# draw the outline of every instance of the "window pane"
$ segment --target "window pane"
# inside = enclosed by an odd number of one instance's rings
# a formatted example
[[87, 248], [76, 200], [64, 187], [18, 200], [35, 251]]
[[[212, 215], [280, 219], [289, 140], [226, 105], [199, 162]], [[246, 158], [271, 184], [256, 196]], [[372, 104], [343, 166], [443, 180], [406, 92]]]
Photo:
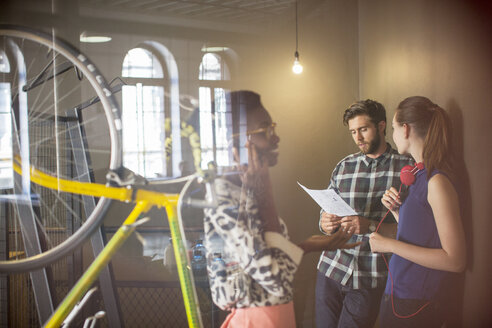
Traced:
[[228, 149], [217, 149], [217, 165], [220, 166], [224, 167], [226, 166], [230, 166], [230, 160], [229, 156], [230, 152]]
[[164, 157], [162, 152], [149, 152], [145, 153], [145, 168], [146, 176], [149, 177], [155, 177], [162, 176], [164, 175], [165, 163], [165, 157]]
[[165, 157], [164, 102], [164, 88], [159, 86], [143, 86], [140, 82], [133, 86], [123, 86], [123, 113], [122, 117], [123, 121], [123, 162], [125, 166], [139, 174], [146, 177], [155, 177], [158, 175], [165, 175], [166, 167]]
[[5, 73], [9, 73], [10, 71], [10, 67], [8, 59], [4, 51], [0, 50], [0, 72]]
[[124, 151], [123, 156], [124, 154], [124, 166], [129, 169], [135, 172], [140, 172], [139, 165], [139, 157], [138, 159], [139, 154], [138, 152]]
[[215, 118], [216, 138], [216, 142], [217, 148], [227, 147], [228, 141], [229, 140], [228, 135], [231, 135], [231, 132], [227, 130], [232, 127], [227, 124], [228, 119], [231, 113], [226, 113], [226, 107], [225, 94], [224, 89], [218, 88], [215, 91]]
[[220, 57], [214, 54], [208, 53], [203, 56], [202, 61], [200, 65], [199, 72], [199, 78], [202, 80], [222, 80], [221, 71], [221, 66]]
[[214, 161], [214, 157], [213, 152], [212, 150], [204, 151], [202, 149], [202, 163], [201, 165], [203, 169], [206, 169], [209, 162]]
[[199, 80], [230, 80], [230, 74], [229, 69], [226, 63], [222, 59], [218, 54], [207, 53], [202, 57], [202, 61], [199, 68]]
[[13, 188], [12, 151], [11, 123], [10, 90], [10, 83], [0, 83], [0, 189]]
[[225, 90], [221, 88], [215, 88], [215, 125], [217, 156], [217, 164], [220, 166], [229, 166], [232, 160], [230, 157], [230, 152], [227, 151], [229, 147], [229, 143], [232, 138], [232, 120], [231, 113], [227, 111], [225, 95]]
[[163, 78], [163, 72], [162, 67], [160, 63], [156, 57], [149, 51], [141, 48], [136, 48], [129, 51], [125, 57], [123, 64], [122, 75], [125, 77], [155, 78]]
[[164, 101], [163, 97], [164, 93], [164, 88], [156, 86], [143, 86], [142, 94], [143, 108], [143, 112], [164, 112]]
[[202, 160], [201, 164], [203, 168], [207, 168], [207, 163], [214, 160], [213, 153], [213, 126], [211, 106], [211, 92], [210, 88], [206, 87], [199, 87], [199, 100], [200, 122], [200, 137], [202, 152]]
[[147, 151], [159, 151], [164, 150], [164, 141], [165, 141], [163, 112], [158, 113], [145, 113], [143, 117], [143, 124], [146, 128], [142, 132], [144, 136], [144, 149]]
[[[227, 113], [225, 94], [227, 91], [221, 88], [199, 87], [200, 114], [200, 136], [202, 145], [202, 167], [206, 167], [208, 161], [215, 160], [218, 166], [229, 166], [232, 161], [231, 154], [228, 152], [229, 144], [232, 138], [232, 120], [231, 113]], [[229, 80], [230, 76], [228, 67], [220, 55], [213, 53], [207, 53], [203, 55], [199, 68], [199, 80]]]
[[[123, 116], [122, 114], [123, 130], [123, 143], [124, 151], [138, 151], [138, 130], [135, 125], [138, 120], [137, 102], [136, 93], [136, 86], [125, 85], [122, 89], [122, 98], [123, 100], [122, 105]], [[126, 158], [125, 161], [126, 164]]]

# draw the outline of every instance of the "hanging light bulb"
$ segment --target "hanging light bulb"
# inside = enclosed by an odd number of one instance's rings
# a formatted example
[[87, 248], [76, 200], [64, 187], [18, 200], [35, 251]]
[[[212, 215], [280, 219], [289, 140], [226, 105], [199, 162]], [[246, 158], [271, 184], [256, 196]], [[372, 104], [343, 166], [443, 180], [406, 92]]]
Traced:
[[302, 73], [303, 69], [303, 68], [299, 61], [298, 42], [298, 15], [297, 0], [296, 0], [295, 5], [295, 14], [296, 34], [296, 45], [295, 58], [294, 63], [292, 67], [292, 71], [296, 74], [298, 74]]
[[292, 71], [296, 74], [298, 74], [302, 73], [303, 69], [303, 66], [300, 64], [299, 59], [299, 54], [297, 50], [295, 53], [295, 58], [294, 63], [292, 67]]

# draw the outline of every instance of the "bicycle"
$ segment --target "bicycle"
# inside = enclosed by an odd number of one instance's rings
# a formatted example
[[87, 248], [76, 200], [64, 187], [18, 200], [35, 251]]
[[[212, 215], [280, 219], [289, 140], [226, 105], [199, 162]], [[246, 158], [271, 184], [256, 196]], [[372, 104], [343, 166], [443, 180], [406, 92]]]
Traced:
[[[180, 194], [169, 194], [148, 190], [144, 186], [135, 184], [135, 175], [122, 167], [121, 135], [122, 123], [118, 105], [114, 98], [114, 91], [93, 63], [75, 48], [55, 36], [23, 27], [0, 25], [0, 55], [14, 60], [0, 66], [0, 85], [5, 90], [8, 85], [10, 92], [8, 99], [12, 123], [4, 135], [11, 134], [10, 145], [15, 155], [3, 157], [1, 163], [13, 174], [2, 181], [13, 193], [0, 196], [0, 201], [10, 203], [15, 209], [16, 218], [10, 242], [16, 246], [6, 259], [0, 261], [0, 272], [24, 272], [38, 270], [69, 254], [82, 245], [100, 225], [112, 200], [136, 204], [130, 214], [46, 323], [46, 327], [58, 327], [92, 284], [116, 251], [141, 221], [140, 216], [154, 206], [166, 208], [189, 327], [201, 327], [201, 321], [193, 278], [183, 239], [183, 231], [179, 209], [183, 202], [183, 194], [196, 176], [185, 177], [182, 181], [187, 181]], [[80, 168], [80, 158], [91, 158], [95, 156], [104, 158], [96, 163], [106, 163], [107, 167], [95, 168], [107, 172], [105, 184], [93, 182], [96, 169], [90, 170], [91, 162]], [[55, 237], [65, 230], [63, 221], [68, 219], [75, 220], [80, 227], [69, 237], [60, 241]], [[98, 197], [97, 203], [92, 210], [85, 206], [86, 197]], [[213, 206], [213, 199], [199, 202], [198, 206]], [[109, 153], [105, 144], [99, 147], [99, 140], [110, 140]], [[81, 109], [90, 108], [92, 112], [85, 111], [81, 120]], [[86, 134], [81, 133], [80, 125], [83, 121]], [[31, 237], [42, 235], [41, 241]], [[85, 219], [78, 214], [85, 211]], [[90, 151], [92, 156], [84, 157]]]

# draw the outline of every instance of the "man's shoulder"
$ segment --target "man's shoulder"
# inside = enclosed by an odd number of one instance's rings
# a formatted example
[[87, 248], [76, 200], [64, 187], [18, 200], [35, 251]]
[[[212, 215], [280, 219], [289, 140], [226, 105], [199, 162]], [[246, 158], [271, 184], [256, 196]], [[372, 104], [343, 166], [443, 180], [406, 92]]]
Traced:
[[[399, 154], [397, 150], [392, 147], [388, 143], [388, 148], [386, 152], [387, 156], [389, 157], [391, 161], [396, 161], [405, 165], [409, 164], [413, 164], [414, 161], [409, 155]], [[363, 159], [365, 156], [361, 151], [354, 153], [348, 155], [343, 158], [337, 163], [336, 167], [339, 167], [343, 165], [354, 163]]]
[[342, 163], [355, 162], [361, 159], [362, 153], [363, 152], [359, 152], [351, 154], [350, 154], [341, 159], [338, 163], [337, 166], [344, 164]]

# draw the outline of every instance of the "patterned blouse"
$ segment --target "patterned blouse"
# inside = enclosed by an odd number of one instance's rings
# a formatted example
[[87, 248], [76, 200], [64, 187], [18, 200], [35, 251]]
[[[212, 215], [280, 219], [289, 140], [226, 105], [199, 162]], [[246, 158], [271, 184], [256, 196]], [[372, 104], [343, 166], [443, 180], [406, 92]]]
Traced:
[[205, 246], [207, 250], [207, 266], [211, 291], [214, 303], [222, 309], [266, 306], [284, 304], [293, 300], [293, 279], [303, 253], [301, 249], [289, 241], [286, 227], [283, 221], [279, 219], [282, 229], [281, 233], [263, 231], [258, 212], [258, 207], [253, 192], [224, 179], [216, 179], [215, 184], [216, 195], [219, 204], [217, 208], [205, 210], [204, 230], [205, 234]]

